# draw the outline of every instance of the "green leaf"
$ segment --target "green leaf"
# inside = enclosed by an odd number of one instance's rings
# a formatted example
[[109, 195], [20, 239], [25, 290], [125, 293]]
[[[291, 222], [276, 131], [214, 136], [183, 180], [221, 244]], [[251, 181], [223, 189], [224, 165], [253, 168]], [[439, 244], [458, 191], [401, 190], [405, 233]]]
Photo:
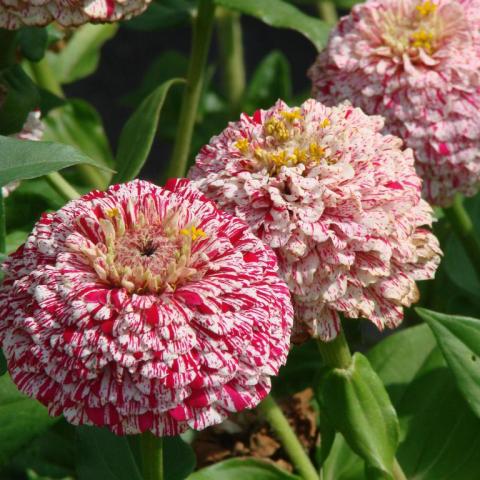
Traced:
[[[480, 421], [472, 412], [459, 392], [431, 331], [427, 325], [421, 325], [392, 335], [381, 342], [368, 354], [371, 363], [385, 384], [400, 419], [401, 443], [397, 453], [397, 457], [407, 477], [417, 480], [471, 480], [477, 477], [480, 470], [480, 459], [477, 454], [480, 447]], [[341, 435], [337, 435], [332, 451], [324, 466], [324, 480], [360, 480], [364, 478], [362, 474], [362, 462], [350, 449]]]
[[46, 28], [32, 27], [24, 27], [19, 31], [18, 38], [19, 46], [22, 54], [29, 60], [36, 62], [40, 61], [45, 54], [48, 42], [48, 34]]
[[397, 416], [382, 382], [366, 358], [360, 352], [353, 355], [352, 365], [347, 369], [331, 369], [323, 376], [317, 391], [320, 407], [330, 422], [345, 438], [353, 450], [365, 460], [368, 478], [388, 479], [392, 478], [391, 473], [399, 436], [399, 429]]
[[325, 47], [328, 37], [330, 28], [327, 23], [317, 18], [307, 15], [292, 5], [280, 0], [215, 0], [216, 3], [229, 9], [236, 10], [248, 15], [254, 16], [268, 25], [279, 28], [286, 28], [295, 30], [302, 34], [312, 42], [320, 52]]
[[184, 480], [194, 470], [196, 463], [196, 459], [195, 454], [191, 446], [182, 440], [181, 436], [176, 436], [172, 437], [163, 437], [163, 444], [164, 466], [164, 475], [167, 480]]
[[79, 480], [143, 480], [142, 476], [138, 467], [126, 436], [117, 436], [103, 428], [81, 426], [77, 428], [77, 450], [76, 469]]
[[258, 109], [271, 107], [278, 99], [282, 99], [288, 102], [292, 94], [291, 72], [289, 63], [284, 54], [278, 51], [273, 51], [264, 58], [257, 68], [245, 93], [243, 104], [243, 109], [248, 113], [252, 113]]
[[46, 127], [43, 138], [48, 141], [52, 141], [69, 145], [76, 147], [86, 155], [104, 165], [109, 166], [114, 166], [113, 156], [110, 147], [103, 125], [101, 117], [92, 105], [80, 99], [70, 99], [65, 106], [58, 108], [53, 111], [43, 120]]
[[191, 2], [183, 0], [163, 0], [161, 3], [157, 2], [153, 2], [142, 15], [136, 17], [124, 23], [126, 27], [136, 30], [145, 31], [160, 30], [164, 28], [176, 26], [186, 23], [192, 18], [195, 10], [195, 5]]
[[3, 375], [0, 380], [0, 465], [5, 465], [13, 455], [22, 449], [27, 445], [36, 437], [52, 426], [60, 418], [53, 418], [49, 416], [46, 408], [35, 400], [30, 399], [20, 393], [8, 375]]
[[39, 102], [39, 94], [37, 88], [30, 78], [18, 64], [13, 66], [0, 72], [0, 92], [5, 91], [6, 93], [0, 112], [0, 134], [5, 135], [15, 134], [21, 131], [29, 113], [37, 107]]
[[69, 146], [50, 142], [38, 142], [25, 140], [21, 140], [0, 136], [0, 156], [3, 160], [0, 164], [0, 187], [13, 181], [34, 178], [77, 164], [87, 164], [95, 166], [99, 168], [108, 170], [108, 168], [96, 161], [88, 157], [74, 148]]
[[293, 475], [283, 470], [268, 462], [251, 458], [244, 459], [232, 459], [224, 461], [202, 469], [189, 476], [187, 480], [279, 480], [302, 480], [297, 476]]
[[125, 125], [120, 136], [118, 149], [116, 158], [116, 162], [118, 173], [113, 176], [112, 183], [123, 183], [136, 177], [147, 159], [151, 149], [156, 133], [161, 111], [167, 94], [171, 86], [185, 81], [181, 79], [171, 79], [161, 85], [145, 99], [132, 115]]
[[58, 81], [62, 84], [66, 84], [71, 83], [87, 76], [95, 71], [99, 63], [101, 47], [105, 42], [114, 36], [118, 28], [118, 23], [97, 25], [87, 24], [76, 29], [74, 34], [68, 41], [67, 46], [57, 54], [49, 51], [47, 57]]
[[420, 316], [431, 328], [436, 338], [440, 348], [454, 376], [459, 389], [475, 414], [480, 418], [480, 320], [467, 317], [448, 315], [418, 308], [417, 312]]

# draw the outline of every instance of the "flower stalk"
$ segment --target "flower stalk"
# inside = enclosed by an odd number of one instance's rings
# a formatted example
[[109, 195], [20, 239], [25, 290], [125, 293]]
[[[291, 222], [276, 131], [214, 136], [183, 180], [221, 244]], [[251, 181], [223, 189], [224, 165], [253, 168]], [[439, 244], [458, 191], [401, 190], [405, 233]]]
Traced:
[[184, 91], [178, 127], [178, 132], [175, 141], [172, 157], [166, 173], [167, 178], [183, 177], [185, 173], [191, 148], [192, 139], [194, 127], [205, 79], [205, 72], [213, 27], [215, 8], [213, 0], [199, 0], [197, 16], [194, 23], [193, 30], [193, 40], [189, 66], [187, 76], [187, 83]]
[[470, 216], [463, 204], [463, 199], [458, 193], [454, 199], [453, 205], [443, 210], [446, 217], [451, 226], [458, 238], [462, 243], [468, 256], [469, 256], [478, 278], [480, 281], [480, 241], [476, 234], [474, 225]]
[[258, 407], [258, 410], [271, 426], [278, 437], [294, 465], [304, 480], [319, 480], [319, 476], [311, 461], [287, 420], [281, 409], [271, 395], [268, 395]]
[[142, 434], [141, 439], [142, 467], [144, 480], [164, 480], [163, 453], [163, 438], [154, 436], [151, 432], [148, 431]]
[[335, 26], [338, 21], [338, 15], [336, 7], [334, 3], [330, 0], [320, 0], [317, 2], [317, 6], [319, 13], [320, 17], [327, 23], [331, 26]]
[[49, 174], [45, 177], [49, 184], [67, 201], [74, 200], [80, 197], [79, 193], [59, 172], [54, 172]]

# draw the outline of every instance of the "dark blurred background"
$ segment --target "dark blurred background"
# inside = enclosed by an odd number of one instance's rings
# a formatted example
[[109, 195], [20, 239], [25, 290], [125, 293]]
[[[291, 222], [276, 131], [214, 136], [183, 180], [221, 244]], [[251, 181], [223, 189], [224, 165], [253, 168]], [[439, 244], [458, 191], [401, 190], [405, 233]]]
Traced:
[[[116, 36], [105, 44], [102, 50], [99, 68], [94, 74], [65, 88], [69, 97], [80, 97], [91, 103], [101, 114], [108, 137], [114, 151], [117, 146], [119, 135], [132, 110], [125, 98], [129, 93], [138, 89], [148, 72], [150, 65], [163, 53], [172, 50], [178, 51], [188, 56], [190, 50], [191, 30], [188, 25], [149, 32], [132, 30], [123, 24]], [[274, 29], [251, 17], [242, 17], [246, 69], [248, 82], [259, 63], [273, 50], [279, 50], [284, 54], [290, 65], [293, 93], [307, 95], [310, 87], [306, 73], [316, 56], [315, 48], [307, 39], [297, 32], [284, 29]], [[160, 164], [169, 157], [171, 143], [160, 135], [160, 140], [156, 142], [151, 158], [141, 175], [147, 178], [155, 178]], [[213, 87], [219, 87], [220, 81], [216, 63], [218, 59], [218, 42], [215, 32], [210, 56], [213, 74]], [[317, 12], [312, 8], [304, 7], [305, 11], [313, 15]]]

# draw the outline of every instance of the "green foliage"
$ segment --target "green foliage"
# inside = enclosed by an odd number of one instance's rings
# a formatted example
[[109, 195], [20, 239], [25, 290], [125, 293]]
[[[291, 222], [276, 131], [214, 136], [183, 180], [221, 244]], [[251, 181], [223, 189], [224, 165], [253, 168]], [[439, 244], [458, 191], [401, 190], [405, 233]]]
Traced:
[[37, 88], [19, 65], [14, 65], [0, 72], [0, 97], [5, 96], [2, 102], [0, 110], [0, 135], [9, 135], [17, 133], [21, 131], [29, 112], [35, 109], [39, 101], [39, 93]]
[[5, 465], [11, 457], [22, 449], [37, 436], [45, 431], [50, 427], [58, 420], [49, 416], [45, 407], [35, 400], [30, 399], [19, 392], [8, 375], [4, 374], [0, 379], [0, 466]]
[[195, 467], [196, 463], [196, 459], [195, 454], [191, 446], [184, 442], [180, 436], [175, 436], [173, 437], [163, 437], [163, 444], [164, 466], [164, 476], [170, 480], [183, 480], [188, 477]]
[[86, 164], [96, 166], [100, 168], [108, 170], [109, 169], [97, 161], [92, 159], [70, 146], [48, 142], [39, 142], [24, 140], [19, 140], [0, 136], [0, 150], [5, 157], [0, 164], [0, 187], [13, 181], [34, 178], [77, 164]]
[[123, 128], [120, 138], [116, 161], [118, 172], [113, 176], [112, 183], [121, 183], [132, 179], [137, 176], [148, 157], [154, 140], [162, 108], [167, 94], [171, 86], [175, 84], [182, 83], [183, 79], [172, 79], [162, 84], [144, 100]]
[[27, 59], [36, 62], [40, 61], [45, 54], [48, 43], [48, 34], [46, 28], [32, 27], [24, 27], [19, 32], [18, 42], [22, 55]]
[[198, 471], [188, 477], [188, 480], [279, 480], [300, 480], [300, 478], [285, 471], [280, 469], [274, 465], [257, 459], [245, 458], [247, 459], [233, 459], [224, 461]]
[[286, 28], [295, 30], [309, 39], [316, 47], [319, 51], [325, 46], [328, 36], [330, 28], [327, 23], [317, 18], [307, 15], [293, 6], [281, 0], [214, 0], [219, 5], [249, 15], [256, 17], [268, 25], [279, 28]]
[[353, 361], [349, 369], [331, 369], [327, 371], [321, 380], [317, 390], [318, 397], [321, 411], [326, 415], [328, 420], [344, 437], [352, 449], [366, 461], [367, 479], [392, 479], [391, 473], [399, 434], [397, 416], [382, 382], [363, 355], [356, 353], [353, 357]]
[[47, 56], [49, 62], [55, 74], [57, 81], [62, 84], [67, 84], [88, 76], [96, 70], [100, 59], [100, 49], [105, 42], [114, 36], [119, 26], [115, 24], [93, 25], [88, 23], [84, 26], [77, 28], [68, 42], [66, 47], [57, 54], [49, 52]]
[[448, 315], [423, 309], [417, 309], [418, 314], [428, 323], [434, 334], [441, 350], [454, 376], [459, 389], [476, 415], [480, 417], [480, 320], [472, 318]]

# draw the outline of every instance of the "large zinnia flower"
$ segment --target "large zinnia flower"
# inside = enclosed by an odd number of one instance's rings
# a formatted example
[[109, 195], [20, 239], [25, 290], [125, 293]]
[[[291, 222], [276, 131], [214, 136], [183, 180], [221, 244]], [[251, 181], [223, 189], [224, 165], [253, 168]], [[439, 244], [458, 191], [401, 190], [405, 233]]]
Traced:
[[87, 23], [98, 23], [113, 22], [128, 19], [143, 12], [151, 0], [74, 0], [70, 1], [58, 0], [0, 0], [0, 28], [17, 29], [23, 26], [43, 26], [55, 21], [65, 27], [81, 25]]
[[254, 406], [270, 391], [270, 378], [286, 360], [293, 316], [288, 288], [278, 276], [275, 254], [252, 234], [244, 222], [220, 211], [185, 180], [171, 182], [165, 190], [141, 180], [111, 187], [106, 193], [94, 192], [69, 203], [58, 212], [46, 214], [37, 224], [26, 243], [4, 263], [5, 280], [0, 290], [0, 338], [11, 376], [21, 391], [47, 405], [52, 415], [63, 414], [70, 423], [104, 425], [120, 435], [150, 430], [159, 436], [177, 434], [189, 427], [201, 429], [221, 421], [231, 412]]
[[456, 192], [472, 195], [476, 193], [480, 179], [480, 2], [476, 0], [370, 0], [363, 4], [355, 6], [349, 16], [343, 18], [332, 34], [326, 50], [322, 52], [309, 72], [313, 82], [313, 95], [330, 106], [347, 99], [369, 114], [382, 114], [386, 119], [386, 127], [388, 131], [403, 138], [415, 152], [417, 171], [424, 181], [424, 196], [429, 202], [444, 206], [450, 204]]
[[281, 101], [268, 111], [258, 111], [251, 117], [245, 114], [202, 149], [190, 174], [200, 189], [224, 208], [247, 222], [258, 236], [276, 251], [281, 271], [292, 292], [296, 309], [296, 335], [305, 333], [329, 340], [335, 337], [339, 329], [339, 312], [348, 317], [365, 317], [373, 321], [379, 328], [396, 326], [403, 318], [403, 306], [408, 306], [419, 298], [415, 280], [429, 279], [433, 276], [439, 261], [439, 248], [437, 240], [424, 226], [432, 222], [431, 208], [420, 198], [421, 182], [414, 169], [412, 150], [401, 150], [402, 142], [398, 137], [380, 134], [384, 119], [375, 116], [370, 117], [348, 105], [330, 108], [310, 99], [299, 108], [289, 108]]

